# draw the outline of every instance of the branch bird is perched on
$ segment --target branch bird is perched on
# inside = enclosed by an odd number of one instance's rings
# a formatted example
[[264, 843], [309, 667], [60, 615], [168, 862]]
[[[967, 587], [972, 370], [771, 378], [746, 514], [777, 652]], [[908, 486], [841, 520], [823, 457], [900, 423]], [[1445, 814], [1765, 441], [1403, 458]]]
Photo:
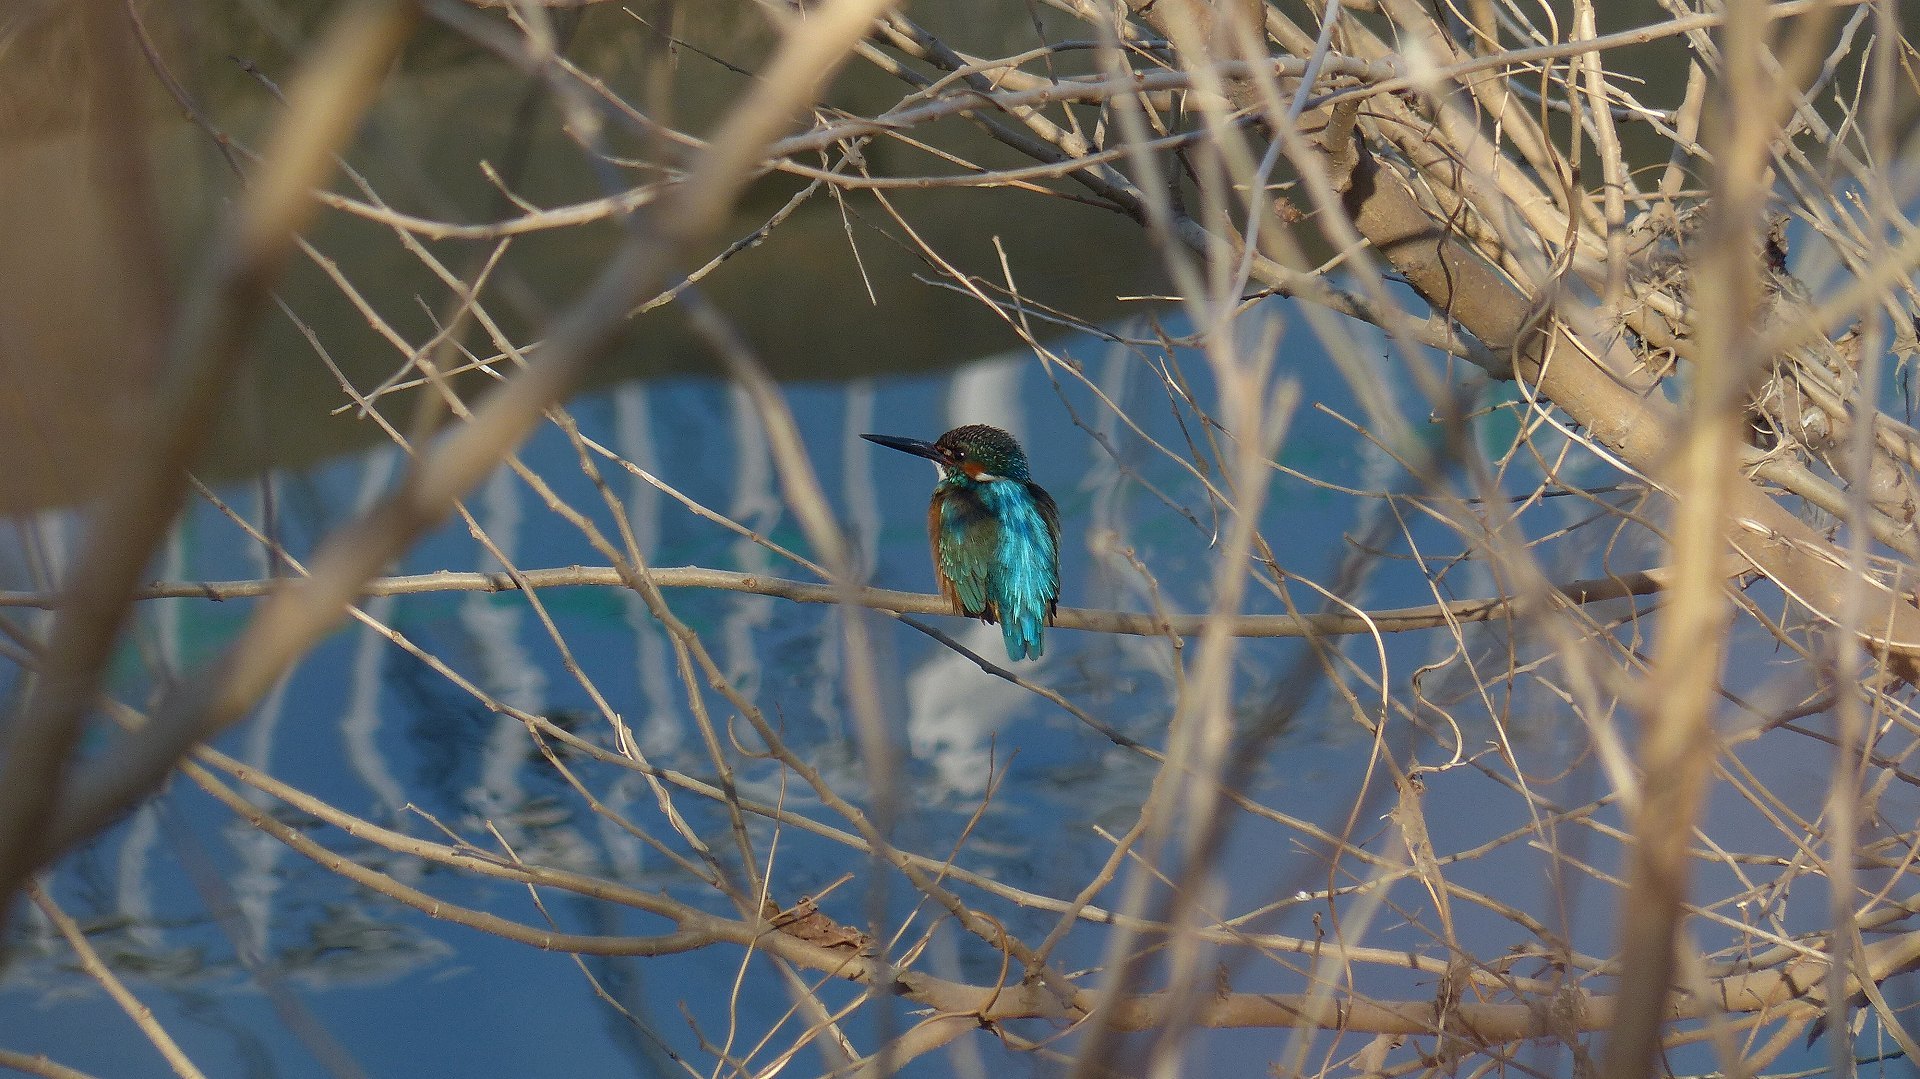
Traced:
[[935, 461], [940, 474], [929, 508], [928, 526], [939, 589], [960, 613], [1000, 625], [1010, 660], [1042, 656], [1044, 627], [1051, 622], [1059, 598], [1059, 527], [1056, 503], [1044, 489], [1031, 481], [1027, 458], [1017, 441], [1005, 431], [988, 425], [967, 425], [950, 430], [933, 443], [891, 435], [863, 434], [868, 441]]

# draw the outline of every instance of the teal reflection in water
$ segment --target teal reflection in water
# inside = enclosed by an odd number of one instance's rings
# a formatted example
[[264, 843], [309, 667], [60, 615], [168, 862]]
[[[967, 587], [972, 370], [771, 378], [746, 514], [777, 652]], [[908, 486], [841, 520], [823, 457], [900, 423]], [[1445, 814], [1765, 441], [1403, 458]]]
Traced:
[[[343, 882], [177, 780], [173, 790], [62, 867], [52, 890], [210, 1073], [319, 1074], [315, 1049], [284, 1033], [290, 1000], [373, 1075], [419, 1069], [416, 1046], [434, 1046], [436, 1073], [556, 1075], [551, 1047], [565, 1045], [567, 1073], [664, 1072], [667, 1049], [701, 1059], [679, 1009], [710, 1018], [731, 1006], [735, 968], [716, 953], [586, 960], [586, 969], [641, 1025], [608, 1008], [573, 963], [425, 917]], [[634, 592], [600, 585], [513, 592], [448, 591], [372, 598], [361, 609], [381, 630], [354, 622], [316, 651], [220, 749], [373, 823], [437, 841], [457, 833], [476, 854], [592, 874], [717, 910], [712, 888], [613, 819], [725, 847], [735, 823], [713, 800], [681, 796], [671, 823], [645, 775], [614, 770], [557, 737], [533, 743], [521, 714], [539, 715], [591, 748], [632, 751], [695, 782], [717, 778], [691, 712], [688, 686], [723, 729], [745, 730]], [[787, 392], [829, 503], [875, 586], [931, 592], [924, 526], [927, 466], [859, 441], [862, 430], [934, 431], [978, 421], [1016, 431], [1062, 511], [1064, 603], [1087, 608], [1206, 610], [1226, 515], [1206, 499], [1188, 448], [1220, 437], [1136, 353], [1086, 344], [1068, 372], [1019, 357], [982, 361], [946, 375], [791, 386]], [[1152, 759], [900, 620], [869, 615], [890, 734], [904, 755], [909, 799], [895, 831], [903, 845], [942, 858], [964, 837], [958, 868], [1041, 895], [1073, 896], [1135, 820], [1157, 769]], [[635, 546], [653, 567], [691, 566], [814, 581], [779, 549], [807, 552], [761, 428], [743, 394], [709, 380], [614, 385], [572, 404], [584, 442], [547, 427], [519, 457], [610, 543]], [[1432, 602], [1429, 571], [1407, 556], [1382, 499], [1340, 493], [1409, 489], [1388, 452], [1351, 433], [1358, 406], [1338, 377], [1292, 336], [1285, 345], [1305, 397], [1284, 445], [1262, 517], [1279, 568], [1374, 609]], [[1328, 882], [1318, 835], [1339, 834], [1373, 759], [1373, 738], [1314, 676], [1285, 730], [1248, 772], [1245, 793], [1294, 822], [1280, 847], [1271, 821], [1249, 823], [1227, 839], [1218, 886], [1226, 910], [1270, 908], [1252, 927], [1311, 938]], [[865, 804], [869, 775], [849, 720], [840, 610], [732, 590], [672, 588], [665, 599], [731, 681], [772, 716], [793, 748], [846, 798]], [[49, 927], [30, 912], [20, 920], [0, 1009], [11, 1045], [107, 1073], [144, 1051], [67, 961]], [[1168, 641], [1059, 628], [1023, 675], [1142, 747], [1164, 746], [1178, 679]], [[607, 559], [541, 493], [503, 469], [393, 572], [526, 570], [605, 565]], [[409, 860], [280, 808], [289, 825], [442, 900], [586, 934], [658, 934], [662, 924], [626, 906], [552, 894], [544, 914], [518, 889]], [[1425, 731], [1390, 716], [1396, 753], [1429, 764], [1487, 753], [1495, 738], [1477, 682], [1448, 634], [1399, 634], [1381, 644], [1400, 693], [1415, 670], [1426, 707], [1469, 717], [1457, 734], [1424, 713]], [[401, 457], [383, 448], [273, 479], [278, 529], [297, 555], [394, 481]], [[236, 631], [252, 600], [153, 602], [117, 690], [137, 701], [161, 674], [205, 661]], [[1528, 823], [1491, 776], [1465, 766], [1426, 777], [1427, 818], [1436, 851], [1471, 850]], [[1596, 783], [1550, 692], [1525, 685], [1499, 706], [1533, 771], [1576, 789]], [[188, 581], [268, 572], [258, 547], [213, 506], [193, 507], [159, 575]], [[787, 900], [826, 891], [864, 859], [831, 838], [744, 820], [758, 850], [775, 851], [774, 892]], [[1501, 845], [1450, 878], [1552, 917], [1555, 895], [1526, 844]], [[1240, 649], [1233, 716], [1248, 726], [1271, 718], [1283, 673], [1310, 654], [1298, 642], [1261, 640]], [[741, 796], [844, 826], [774, 762], [735, 755]], [[1564, 893], [1587, 905], [1567, 931], [1574, 947], [1602, 953], [1612, 945], [1610, 900], [1571, 880]], [[916, 616], [979, 657], [1000, 656], [999, 630], [957, 617]], [[929, 953], [932, 969], [980, 983], [999, 975], [940, 931]], [[1491, 624], [1463, 631], [1472, 661], [1545, 649]], [[1464, 913], [1459, 931], [1482, 955], [1526, 945], [1506, 922]], [[1238, 990], [1298, 988], [1284, 967], [1236, 956], [1228, 973]], [[1058, 915], [1003, 903], [994, 911], [1012, 933], [1038, 940]], [[1236, 1066], [1269, 1059], [1272, 1044], [1224, 1035], [1206, 1053]], [[1444, 957], [1440, 946], [1398, 922], [1377, 927], [1370, 943]], [[865, 925], [867, 895], [849, 886], [822, 901], [839, 923]], [[1102, 963], [1101, 938], [1071, 936], [1058, 959], [1069, 970]], [[1379, 668], [1372, 638], [1335, 641], [1333, 654], [1363, 673]], [[749, 995], [737, 1004], [748, 1027], [778, 1022], [785, 999]], [[1446, 579], [1456, 595], [1493, 595], [1496, 585], [1471, 561]], [[261, 519], [261, 492], [242, 485], [222, 491], [240, 516]], [[1374, 842], [1391, 801], [1372, 795], [1356, 841]], [[1189, 358], [1182, 373], [1196, 399], [1213, 399], [1204, 363]], [[1385, 534], [1394, 557], [1356, 556], [1360, 538]], [[620, 520], [579, 462], [584, 450], [625, 516]], [[904, 920], [918, 896], [895, 885], [883, 899]], [[1284, 613], [1279, 596], [1255, 588], [1249, 612]], [[1425, 521], [1412, 534], [1442, 550], [1443, 529]], [[1568, 499], [1552, 520], [1565, 524], [1583, 512]], [[1318, 608], [1311, 589], [1291, 588], [1293, 603]], [[1556, 571], [1585, 571], [1572, 551]]]

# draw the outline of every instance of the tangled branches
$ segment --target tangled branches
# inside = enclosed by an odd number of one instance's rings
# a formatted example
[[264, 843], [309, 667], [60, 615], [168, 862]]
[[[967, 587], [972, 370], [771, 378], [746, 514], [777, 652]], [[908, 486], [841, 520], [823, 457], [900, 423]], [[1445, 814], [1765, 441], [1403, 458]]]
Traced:
[[[258, 154], [199, 92], [147, 5], [94, 3], [88, 48], [138, 65], [234, 169], [234, 202], [187, 293], [142, 330], [159, 402], [130, 421], [82, 545], [0, 595], [17, 692], [0, 766], [0, 894], [31, 896], [38, 926], [86, 954], [57, 888], [32, 883], [180, 775], [261, 834], [397, 907], [542, 950], [732, 965], [740, 988], [696, 1007], [690, 1043], [628, 1012], [658, 1056], [692, 1073], [884, 1075], [945, 1048], [958, 1072], [990, 1050], [1077, 1075], [1178, 1074], [1223, 1028], [1270, 1031], [1254, 1054], [1278, 1074], [1763, 1072], [1816, 1032], [1845, 1064], [1863, 1030], [1913, 1056], [1900, 1004], [1920, 955], [1913, 870], [1920, 641], [1915, 429], [1895, 405], [1916, 342], [1910, 112], [1913, 52], [1888, 7], [1852, 0], [1714, 5], [1605, 29], [1593, 0], [1530, 15], [1524, 5], [1066, 0], [915, 12], [877, 0], [683, 7], [433, 0], [348, 5], [312, 38]], [[936, 597], [869, 588], [870, 550], [821, 461], [826, 422], [793, 405], [741, 323], [780, 289], [727, 293], [759, 250], [822, 220], [848, 238], [868, 303], [939, 292], [1028, 363], [1100, 470], [1077, 527], [1111, 602], [1061, 609], [1058, 626], [1092, 641], [1066, 667], [1004, 669], [935, 626]], [[346, 619], [504, 728], [574, 811], [664, 867], [658, 888], [557, 847], [528, 851], [491, 811], [421, 833], [400, 808], [365, 814], [207, 744], [246, 717]], [[299, 404], [390, 441], [401, 471], [307, 549], [189, 476], [276, 308], [338, 381], [339, 399]], [[981, 834], [1026, 797], [989, 748], [958, 813], [918, 786], [900, 735], [940, 691], [962, 721], [986, 712], [989, 677], [1058, 716], [1128, 789], [1098, 820], [1070, 820], [1059, 872], [1011, 873]], [[409, 43], [528, 86], [514, 132], [565, 150], [583, 178], [556, 196], [476, 155], [490, 208], [461, 215], [368, 175], [353, 136], [379, 98], [409, 94]], [[634, 357], [671, 331], [725, 361], [741, 489], [757, 468], [772, 507], [718, 502], [565, 404], [608, 356]], [[571, 717], [514, 697], [395, 617], [393, 604], [440, 591], [511, 596], [583, 704]], [[750, 675], [690, 595], [801, 600], [835, 735], [804, 734], [798, 701]], [[246, 601], [245, 623], [206, 665], [127, 693], [112, 661], [154, 602]], [[553, 597], [565, 586], [614, 596], [664, 644], [636, 685], [677, 735], [653, 745]], [[265, 571], [143, 577], [195, 493], [264, 553]], [[508, 473], [598, 565], [533, 567], [471, 504], [478, 487]], [[1108, 294], [1080, 305], [1053, 296], [1019, 234], [1093, 214], [1121, 240], [1062, 260]], [[439, 303], [414, 333], [369, 266], [328, 253], [315, 216], [412, 259]], [[303, 259], [394, 356], [374, 375], [338, 362], [343, 332], [309, 324], [287, 266]], [[575, 931], [506, 914], [496, 885], [631, 914], [645, 930]], [[545, 310], [528, 246], [559, 241], [599, 258], [578, 294]], [[429, 574], [389, 570], [455, 516], [485, 563]], [[663, 566], [667, 515], [737, 546], [718, 568]], [[904, 693], [877, 610], [924, 630], [941, 647]], [[1356, 740], [1333, 777], [1292, 774], [1309, 730]], [[1362, 468], [1304, 468], [1287, 450], [1319, 423]], [[1337, 500], [1353, 528], [1293, 531], [1298, 491]], [[1154, 307], [1106, 287], [1103, 261], [1155, 267]], [[1155, 547], [1111, 505], [1134, 494], [1183, 541]], [[1115, 379], [1056, 339], [1066, 329], [1112, 349]], [[817, 268], [789, 251], [775, 267], [797, 294]], [[1679, 56], [1687, 77], [1639, 87], [1637, 74]], [[982, 224], [998, 199], [1021, 200], [1007, 236]], [[193, 1066], [150, 1019], [143, 1029], [179, 1071]], [[481, 898], [458, 903], [426, 871], [468, 881]], [[85, 749], [102, 715], [124, 733]]]

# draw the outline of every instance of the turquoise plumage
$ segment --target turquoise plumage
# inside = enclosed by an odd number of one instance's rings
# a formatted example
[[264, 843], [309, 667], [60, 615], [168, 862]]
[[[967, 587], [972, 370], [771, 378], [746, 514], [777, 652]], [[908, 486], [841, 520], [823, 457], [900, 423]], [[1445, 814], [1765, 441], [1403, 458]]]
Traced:
[[960, 613], [1000, 625], [1009, 659], [1039, 658], [1044, 652], [1044, 630], [1054, 616], [1059, 597], [1059, 528], [1057, 507], [1051, 496], [1031, 479], [1027, 458], [1016, 440], [1005, 431], [986, 425], [967, 425], [947, 432], [933, 443], [887, 435], [862, 435], [874, 443], [933, 460], [941, 471], [929, 509], [928, 527], [939, 588]]

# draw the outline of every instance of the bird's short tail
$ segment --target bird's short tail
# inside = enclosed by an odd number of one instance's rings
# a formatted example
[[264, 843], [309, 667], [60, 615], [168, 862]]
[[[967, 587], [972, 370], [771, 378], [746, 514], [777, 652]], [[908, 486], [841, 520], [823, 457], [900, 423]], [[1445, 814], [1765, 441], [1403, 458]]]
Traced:
[[1045, 619], [1037, 616], [1002, 617], [1001, 624], [1006, 650], [1010, 659], [1038, 659], [1043, 655]]

